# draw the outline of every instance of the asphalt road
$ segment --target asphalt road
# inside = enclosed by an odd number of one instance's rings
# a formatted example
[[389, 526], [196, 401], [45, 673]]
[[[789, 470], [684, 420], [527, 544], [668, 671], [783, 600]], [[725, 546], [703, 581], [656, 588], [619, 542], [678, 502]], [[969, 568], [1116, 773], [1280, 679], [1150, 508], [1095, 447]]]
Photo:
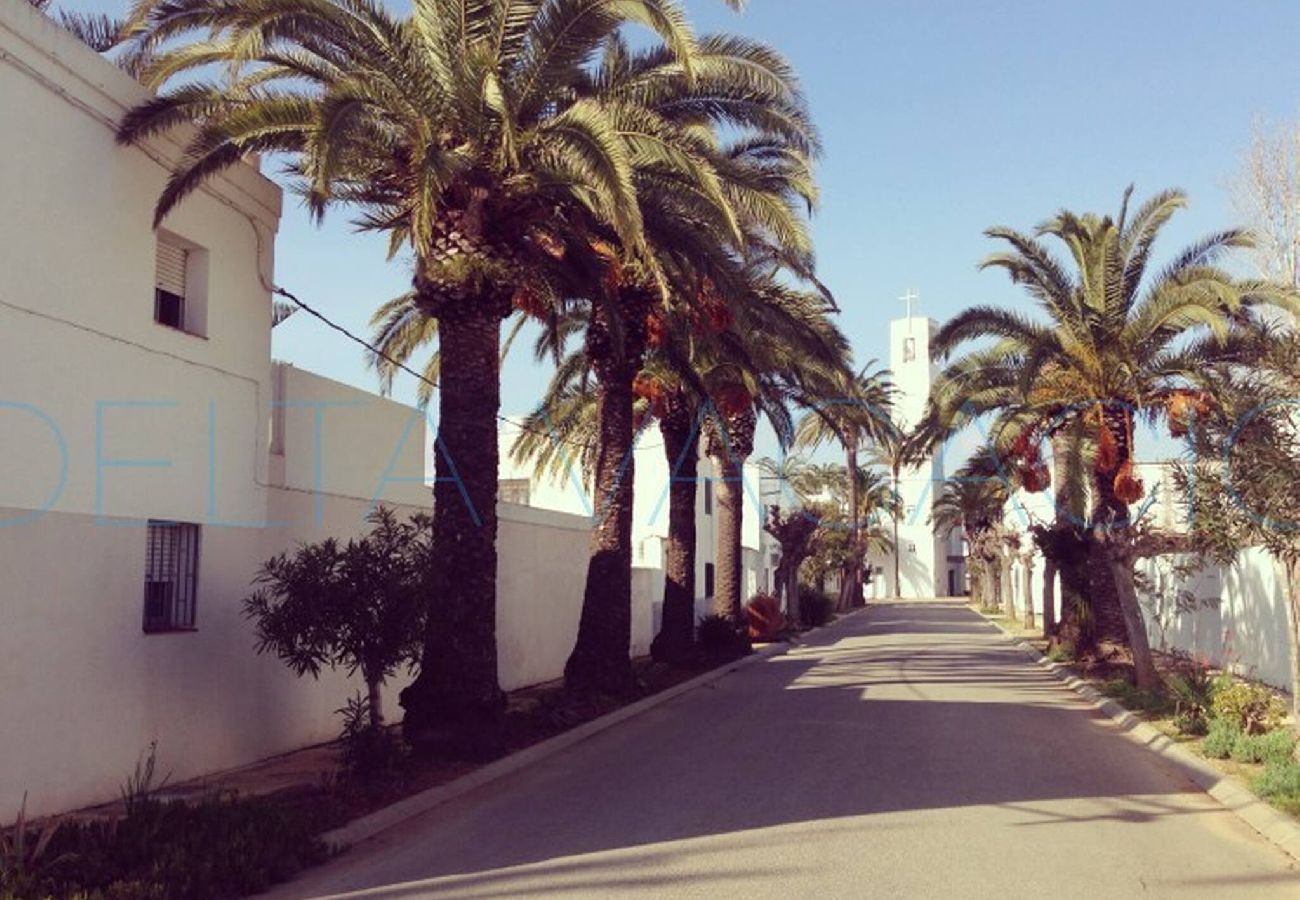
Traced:
[[1300, 869], [1286, 856], [1020, 654], [975, 613], [953, 603], [923, 602], [875, 606], [820, 633], [805, 647], [746, 668], [596, 736], [558, 757], [459, 798], [278, 891], [282, 897], [357, 896], [389, 898], [534, 896], [773, 897], [1273, 897], [1300, 898]]

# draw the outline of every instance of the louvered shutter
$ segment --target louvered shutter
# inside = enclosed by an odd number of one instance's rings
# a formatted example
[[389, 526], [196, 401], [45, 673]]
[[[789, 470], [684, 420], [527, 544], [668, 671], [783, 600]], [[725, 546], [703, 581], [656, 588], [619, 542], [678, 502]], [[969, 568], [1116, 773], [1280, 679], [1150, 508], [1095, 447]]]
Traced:
[[169, 242], [164, 239], [160, 239], [157, 246], [155, 280], [156, 288], [180, 298], [185, 297], [187, 259], [188, 251], [184, 248]]

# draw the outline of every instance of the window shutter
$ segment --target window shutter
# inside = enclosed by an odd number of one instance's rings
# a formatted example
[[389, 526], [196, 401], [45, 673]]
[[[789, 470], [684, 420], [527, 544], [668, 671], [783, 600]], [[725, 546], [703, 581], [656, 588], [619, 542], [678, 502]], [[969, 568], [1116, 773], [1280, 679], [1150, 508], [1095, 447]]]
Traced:
[[157, 245], [155, 281], [156, 288], [181, 298], [185, 298], [186, 276], [188, 250], [160, 238]]

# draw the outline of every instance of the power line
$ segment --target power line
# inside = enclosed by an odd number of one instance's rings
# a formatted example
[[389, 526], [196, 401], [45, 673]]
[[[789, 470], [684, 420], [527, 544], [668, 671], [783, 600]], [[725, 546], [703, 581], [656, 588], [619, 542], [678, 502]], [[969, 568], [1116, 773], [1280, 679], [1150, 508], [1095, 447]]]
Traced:
[[[286, 289], [273, 285], [268, 285], [271, 292], [288, 300], [335, 331], [365, 348], [374, 355], [436, 390], [441, 388], [438, 382], [411, 368], [381, 350], [373, 344], [332, 320], [308, 304]], [[543, 432], [496, 412], [495, 418], [513, 428], [560, 443], [565, 443], [585, 449], [587, 445], [547, 432]]]

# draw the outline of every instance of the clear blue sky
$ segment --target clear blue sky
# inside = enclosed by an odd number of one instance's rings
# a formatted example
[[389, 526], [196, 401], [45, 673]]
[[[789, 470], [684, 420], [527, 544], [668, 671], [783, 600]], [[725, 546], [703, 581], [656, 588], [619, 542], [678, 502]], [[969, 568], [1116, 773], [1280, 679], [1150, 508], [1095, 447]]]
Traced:
[[[824, 203], [815, 221], [821, 277], [835, 292], [860, 360], [886, 356], [887, 320], [902, 313], [897, 297], [909, 286], [922, 293], [921, 311], [941, 320], [971, 303], [1026, 303], [997, 273], [977, 273], [977, 262], [992, 248], [981, 232], [995, 223], [1029, 228], [1061, 206], [1111, 212], [1129, 182], [1143, 195], [1173, 185], [1189, 191], [1193, 205], [1171, 225], [1165, 251], [1199, 234], [1234, 223], [1226, 188], [1257, 116], [1276, 122], [1296, 118], [1298, 107], [1300, 4], [1264, 0], [1065, 3], [953, 0], [753, 0], [744, 14], [729, 13], [719, 1], [687, 0], [700, 32], [729, 29], [767, 41], [788, 54], [801, 74], [826, 146], [819, 173]], [[385, 263], [381, 240], [353, 235], [341, 215], [317, 229], [289, 199], [277, 246], [276, 280], [348, 326], [363, 332], [374, 304], [402, 291], [408, 278], [400, 266]], [[370, 390], [376, 385], [357, 348], [303, 314], [276, 329], [275, 352], [281, 358]], [[515, 413], [536, 404], [544, 380], [522, 346], [505, 365], [503, 410]], [[65, 7], [121, 12], [126, 0], [71, 0]], [[407, 400], [414, 394], [408, 383], [397, 394]]]

